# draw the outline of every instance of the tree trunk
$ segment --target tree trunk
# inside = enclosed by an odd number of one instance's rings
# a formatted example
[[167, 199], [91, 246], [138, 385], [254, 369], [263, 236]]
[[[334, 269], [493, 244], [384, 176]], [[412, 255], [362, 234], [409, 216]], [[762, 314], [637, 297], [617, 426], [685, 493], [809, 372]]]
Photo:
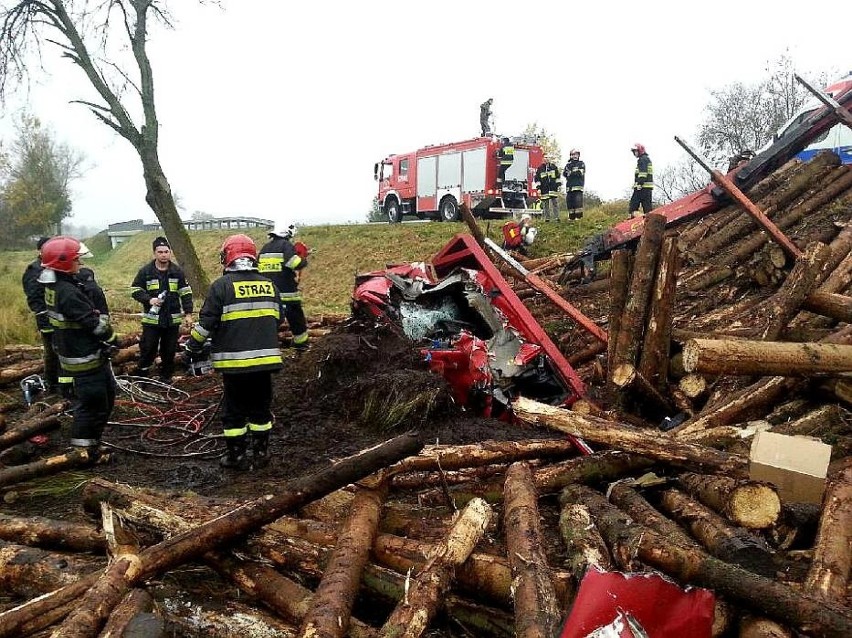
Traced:
[[664, 216], [653, 212], [646, 216], [643, 233], [636, 254], [628, 296], [625, 305], [613, 358], [609, 365], [616, 366], [626, 363], [633, 365], [637, 364], [644, 333], [645, 319], [647, 314], [661, 246], [666, 220]]
[[321, 581], [316, 590], [309, 610], [298, 633], [303, 638], [341, 638], [347, 635], [352, 608], [358, 591], [361, 575], [376, 537], [382, 504], [387, 494], [387, 484], [377, 490], [360, 490], [356, 493], [349, 517], [341, 529]]
[[177, 210], [169, 183], [161, 167], [158, 155], [156, 138], [152, 143], [144, 141], [136, 149], [141, 159], [146, 187], [146, 201], [158, 219], [176, 257], [185, 273], [187, 280], [198, 298], [206, 298], [209, 289], [210, 281], [202, 266], [198, 256]]
[[687, 372], [698, 372], [710, 374], [760, 376], [836, 376], [852, 371], [852, 346], [824, 343], [796, 343], [694, 339], [688, 342], [684, 349], [684, 366]]
[[183, 638], [245, 638], [249, 636], [261, 636], [265, 638], [291, 638], [295, 633], [295, 627], [266, 612], [235, 601], [227, 601], [225, 605], [186, 604], [176, 605], [166, 613], [168, 635]]
[[[154, 609], [154, 601], [148, 592], [142, 589], [133, 589], [125, 597], [112, 613], [99, 637], [100, 638], [121, 638], [125, 636], [132, 636], [133, 629], [129, 628], [141, 614], [150, 614]], [[146, 623], [146, 638], [163, 638], [165, 629], [161, 618], [156, 621]], [[158, 635], [152, 629], [152, 623], [160, 626], [163, 632]]]
[[660, 502], [663, 509], [673, 516], [691, 532], [711, 554], [727, 562], [736, 564], [749, 570], [767, 576], [773, 575], [775, 570], [770, 550], [762, 540], [752, 535], [742, 528], [735, 527], [711, 510], [690, 498], [679, 490], [667, 489], [660, 495]]
[[806, 310], [841, 322], [852, 323], [852, 297], [834, 293], [816, 291], [808, 295], [802, 306]]
[[707, 448], [674, 440], [652, 431], [643, 431], [618, 423], [590, 416], [584, 416], [524, 398], [520, 396], [513, 405], [515, 413], [519, 418], [530, 423], [540, 424], [592, 442], [599, 443], [689, 469], [701, 466], [711, 473], [723, 473], [735, 476], [745, 476], [747, 472], [747, 459]]
[[690, 495], [737, 525], [751, 529], [765, 529], [775, 524], [780, 516], [781, 504], [776, 489], [770, 484], [739, 480], [726, 476], [685, 473], [678, 476], [678, 482]]
[[852, 468], [847, 468], [841, 475], [831, 482], [823, 500], [823, 510], [812, 564], [805, 583], [805, 590], [817, 593], [830, 601], [842, 604], [845, 600], [852, 564]]
[[673, 413], [673, 407], [670, 401], [643, 375], [639, 371], [636, 367], [628, 363], [624, 363], [617, 366], [613, 372], [612, 378], [613, 384], [616, 388], [623, 389], [632, 389], [634, 396], [649, 400], [657, 409], [669, 414]]
[[462, 511], [446, 539], [436, 550], [434, 554], [419, 573], [413, 578], [405, 599], [396, 607], [379, 632], [379, 636], [383, 638], [417, 637], [422, 635], [437, 612], [454, 576], [456, 567], [466, 561], [468, 557], [484, 534], [492, 516], [491, 508], [482, 500], [474, 499]]
[[649, 470], [654, 465], [654, 461], [646, 457], [615, 450], [598, 452], [557, 463], [544, 465], [533, 470], [533, 478], [536, 488], [540, 494], [554, 493], [571, 483], [580, 483], [589, 484], [609, 482]]
[[549, 638], [558, 634], [560, 628], [561, 616], [553, 584], [550, 577], [542, 541], [537, 495], [529, 468], [523, 461], [511, 465], [506, 477], [504, 503], [504, 522], [507, 552], [512, 570], [514, 584], [515, 630], [518, 638]]
[[566, 504], [561, 511], [559, 521], [559, 527], [567, 552], [566, 566], [579, 583], [589, 568], [598, 568], [605, 571], [612, 569], [613, 564], [609, 551], [595, 526], [588, 509], [580, 504]]
[[741, 619], [739, 629], [738, 638], [794, 638], [793, 633], [787, 628], [780, 624], [766, 618], [751, 616], [746, 616]]
[[[108, 615], [131, 586], [171, 568], [272, 521], [284, 512], [365, 477], [375, 471], [420, 450], [423, 446], [416, 435], [406, 434], [347, 458], [310, 476], [292, 480], [282, 486], [277, 495], [261, 497], [204, 524], [144, 550], [139, 556], [139, 565], [128, 573], [126, 561], [120, 561], [113, 565], [110, 573], [124, 577], [110, 582], [109, 600], [104, 600], [100, 610]], [[29, 608], [28, 604], [0, 614], [0, 628], [10, 627], [12, 631], [0, 629], [0, 636], [13, 636], [15, 623], [26, 614]], [[63, 596], [72, 590], [74, 586], [62, 588], [53, 599], [61, 605], [68, 601]], [[92, 637], [100, 629], [100, 624], [93, 624], [90, 629]]]
[[0, 451], [22, 442], [37, 434], [58, 428], [60, 424], [58, 415], [70, 406], [68, 402], [62, 401], [51, 406], [44, 410], [16, 423], [13, 427], [0, 434]]
[[0, 591], [23, 597], [33, 598], [75, 582], [85, 574], [89, 574], [101, 568], [104, 564], [104, 560], [84, 555], [62, 554], [10, 543], [0, 542]]
[[10, 467], [0, 470], [0, 487], [25, 481], [33, 478], [53, 475], [69, 469], [91, 465], [92, 461], [89, 451], [81, 447], [59, 455], [36, 461], [28, 464]]
[[610, 299], [608, 329], [609, 339], [607, 343], [607, 361], [608, 379], [612, 380], [612, 372], [615, 366], [615, 346], [618, 341], [621, 330], [621, 322], [627, 298], [631, 276], [632, 251], [621, 249], [613, 251], [611, 259], [610, 282]]
[[800, 593], [788, 586], [749, 572], [714, 558], [699, 550], [693, 550], [670, 543], [666, 537], [636, 523], [608, 502], [602, 495], [584, 486], [572, 485], [565, 489], [573, 502], [583, 502], [588, 507], [602, 535], [609, 545], [623, 552], [634, 553], [642, 562], [678, 579], [683, 583], [709, 587], [734, 602], [757, 610], [769, 617], [792, 626], [818, 638], [845, 638], [852, 634], [852, 611], [805, 593]]
[[41, 547], [82, 552], [102, 553], [106, 547], [103, 533], [94, 526], [40, 517], [19, 518], [0, 514], [0, 539]]
[[668, 236], [663, 239], [657, 272], [652, 293], [650, 311], [638, 368], [638, 373], [660, 392], [664, 391], [667, 384], [669, 354], [671, 342], [671, 331], [677, 279], [681, 264], [681, 255], [678, 249], [676, 236]]

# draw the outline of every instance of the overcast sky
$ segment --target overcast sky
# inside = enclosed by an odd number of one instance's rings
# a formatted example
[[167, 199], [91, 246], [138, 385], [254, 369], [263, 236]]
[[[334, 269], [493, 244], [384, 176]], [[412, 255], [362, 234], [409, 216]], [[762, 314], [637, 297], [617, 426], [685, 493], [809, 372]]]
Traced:
[[[308, 224], [364, 221], [376, 188], [372, 164], [389, 154], [479, 135], [479, 103], [492, 96], [497, 131], [512, 135], [534, 121], [556, 136], [566, 160], [568, 149], [578, 146], [587, 165], [587, 187], [608, 200], [625, 195], [636, 163], [628, 149], [635, 142], [645, 143], [657, 171], [685, 157], [672, 136], [694, 137], [711, 89], [764, 78], [766, 63], [787, 51], [802, 73], [852, 70], [848, 30], [852, 20], [852, 1], [811, 6], [761, 1], [669, 2], [518, 2], [467, 0], [356, 2], [284, 2], [280, 0], [223, 0], [224, 10], [180, 0], [171, 2], [178, 22], [175, 31], [154, 30], [150, 36], [161, 137], [161, 162], [187, 217], [195, 211], [221, 215], [249, 215]], [[78, 69], [67, 62], [47, 60], [50, 73], [24, 98], [9, 101], [3, 120], [3, 135], [21, 102], [52, 127], [58, 138], [85, 154], [89, 169], [74, 185], [74, 223], [97, 226], [135, 218], [155, 221], [145, 202], [140, 163], [131, 147], [71, 100], [93, 98]]]

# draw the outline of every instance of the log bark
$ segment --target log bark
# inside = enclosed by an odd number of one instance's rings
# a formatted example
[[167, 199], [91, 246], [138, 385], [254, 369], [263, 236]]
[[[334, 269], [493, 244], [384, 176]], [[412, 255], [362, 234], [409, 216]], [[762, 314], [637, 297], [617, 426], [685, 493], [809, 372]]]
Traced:
[[750, 481], [738, 480], [728, 476], [704, 475], [693, 473], [684, 473], [677, 477], [678, 482], [685, 491], [700, 502], [737, 525], [751, 529], [764, 529], [776, 524], [781, 510], [781, 503], [775, 488], [769, 484]]
[[845, 599], [852, 566], [852, 468], [848, 468], [830, 483], [823, 500], [823, 508], [812, 565], [805, 582], [805, 591], [816, 592], [827, 600], [843, 604]]
[[674, 440], [653, 432], [642, 431], [619, 423], [590, 416], [583, 416], [521, 397], [513, 405], [516, 415], [526, 422], [543, 425], [582, 438], [587, 441], [603, 444], [668, 463], [690, 469], [701, 466], [711, 473], [723, 473], [735, 476], [745, 476], [747, 472], [747, 461], [743, 458], [707, 448]]
[[627, 363], [634, 366], [638, 363], [639, 353], [644, 335], [644, 329], [664, 231], [666, 220], [664, 216], [653, 212], [646, 216], [643, 233], [636, 254], [628, 296], [625, 303], [618, 338], [610, 365], [616, 366]]
[[375, 541], [382, 504], [387, 494], [387, 484], [376, 490], [358, 490], [353, 501], [350, 516], [343, 525], [321, 581], [316, 590], [309, 610], [300, 627], [299, 634], [302, 638], [341, 638], [347, 635], [352, 611], [362, 572], [368, 560], [370, 549]]
[[625, 249], [613, 251], [611, 259], [610, 281], [610, 298], [608, 326], [609, 339], [607, 343], [608, 378], [611, 382], [615, 359], [615, 346], [620, 337], [622, 317], [628, 294], [632, 264], [632, 252]]
[[[118, 561], [111, 568], [112, 574], [122, 578], [110, 581], [109, 597], [100, 608], [107, 616], [130, 588], [138, 582], [147, 579], [270, 522], [285, 512], [364, 477], [377, 470], [420, 450], [423, 446], [416, 435], [407, 434], [343, 460], [310, 476], [290, 481], [282, 487], [277, 495], [262, 497], [198, 527], [146, 549], [139, 556], [139, 565], [128, 571], [131, 566], [127, 561]], [[18, 619], [24, 617], [27, 605], [0, 614], [0, 636], [13, 636]], [[72, 586], [58, 591], [53, 599], [63, 605]], [[90, 636], [96, 635], [105, 616], [90, 627]]]
[[809, 294], [802, 305], [802, 308], [809, 311], [841, 322], [852, 323], [852, 297], [834, 293], [816, 291]]
[[738, 638], [793, 638], [793, 634], [791, 630], [784, 626], [769, 619], [755, 616], [745, 616], [740, 620]]
[[595, 526], [588, 509], [580, 504], [568, 504], [561, 509], [559, 521], [559, 529], [567, 551], [566, 565], [578, 583], [590, 567], [598, 568], [605, 571], [612, 569], [613, 563], [609, 551]]
[[556, 463], [549, 464], [533, 469], [533, 478], [535, 486], [540, 494], [555, 493], [571, 483], [593, 484], [613, 481], [649, 470], [654, 464], [653, 460], [645, 457], [616, 450], [595, 453]]
[[770, 549], [763, 541], [742, 528], [735, 527], [710, 509], [693, 500], [677, 489], [667, 489], [660, 496], [661, 508], [674, 517], [692, 533], [711, 554], [727, 562], [739, 565], [747, 570], [767, 576], [773, 575], [775, 570]]
[[381, 638], [415, 637], [423, 634], [439, 609], [440, 603], [449, 588], [456, 567], [466, 561], [483, 535], [492, 517], [492, 510], [482, 499], [475, 499], [468, 504], [460, 514], [450, 533], [419, 573], [412, 579], [410, 588], [406, 597], [393, 611], [379, 632]]
[[705, 377], [701, 375], [690, 373], [681, 378], [678, 383], [678, 388], [690, 399], [696, 399], [703, 396], [707, 391], [707, 383]]
[[664, 391], [667, 383], [672, 321], [678, 272], [681, 265], [681, 255], [677, 245], [677, 236], [668, 236], [663, 240], [656, 277], [652, 291], [649, 315], [638, 367], [639, 375], [645, 379], [660, 393]]
[[0, 542], [0, 590], [7, 594], [33, 598], [75, 582], [83, 576], [96, 571], [104, 566], [104, 561], [90, 556], [51, 552], [12, 543]]
[[69, 402], [63, 401], [52, 405], [41, 412], [36, 413], [15, 424], [12, 428], [5, 430], [0, 436], [0, 451], [22, 442], [37, 434], [59, 428], [59, 414], [68, 408]]
[[687, 584], [692, 584], [710, 588], [734, 602], [755, 609], [769, 617], [817, 637], [842, 638], [852, 634], [852, 611], [806, 593], [801, 593], [788, 586], [749, 572], [712, 557], [698, 550], [691, 550], [669, 542], [667, 538], [643, 526], [635, 524], [628, 516], [607, 502], [601, 494], [583, 486], [573, 485], [565, 490], [573, 502], [582, 502], [588, 507], [602, 535], [610, 546], [619, 548], [624, 552], [634, 552], [639, 560]]
[[0, 514], [0, 539], [37, 547], [84, 552], [102, 553], [105, 548], [105, 541], [103, 533], [92, 525], [82, 524], [39, 517], [21, 518]]
[[523, 461], [512, 465], [507, 474], [504, 492], [504, 523], [507, 549], [515, 586], [515, 624], [516, 636], [523, 638], [549, 638], [559, 633], [561, 616], [554, 588], [547, 567], [547, 559], [543, 548], [536, 492], [529, 467]]
[[671, 402], [655, 386], [652, 382], [642, 375], [636, 367], [627, 363], [623, 363], [618, 365], [613, 372], [612, 382], [615, 387], [623, 390], [630, 389], [636, 396], [640, 396], [644, 399], [649, 400], [655, 407], [664, 412], [671, 414], [674, 410]]
[[89, 466], [93, 464], [93, 460], [87, 449], [82, 448], [26, 464], [7, 468], [0, 470], [0, 486], [5, 486], [29, 480], [33, 478], [52, 475], [74, 468]]
[[[99, 637], [100, 638], [121, 638], [125, 636], [133, 636], [134, 624], [138, 625], [144, 622], [146, 638], [160, 638], [164, 636], [165, 628], [161, 617], [151, 613], [154, 609], [154, 601], [150, 594], [142, 589], [133, 589], [125, 597], [112, 613]], [[162, 630], [160, 634], [156, 634], [156, 625]], [[139, 618], [144, 613], [147, 617], [144, 621]]]
[[684, 366], [687, 372], [728, 375], [773, 376], [838, 376], [852, 371], [852, 346], [823, 343], [812, 343], [802, 344], [794, 343], [695, 339], [688, 342], [684, 349]]
[[244, 638], [248, 636], [261, 636], [265, 638], [291, 638], [295, 633], [295, 627], [288, 623], [266, 612], [235, 601], [228, 601], [223, 605], [185, 604], [176, 605], [165, 614], [168, 630], [168, 635], [183, 638]]

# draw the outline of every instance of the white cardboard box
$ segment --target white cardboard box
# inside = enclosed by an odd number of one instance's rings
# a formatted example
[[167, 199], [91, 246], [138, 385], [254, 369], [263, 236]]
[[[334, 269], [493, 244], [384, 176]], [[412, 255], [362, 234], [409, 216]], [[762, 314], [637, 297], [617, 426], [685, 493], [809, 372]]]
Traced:
[[752, 480], [771, 482], [776, 486], [783, 502], [796, 502], [821, 503], [831, 451], [831, 447], [814, 438], [799, 436], [789, 436], [762, 430], [756, 434], [752, 443], [750, 455], [749, 473]]

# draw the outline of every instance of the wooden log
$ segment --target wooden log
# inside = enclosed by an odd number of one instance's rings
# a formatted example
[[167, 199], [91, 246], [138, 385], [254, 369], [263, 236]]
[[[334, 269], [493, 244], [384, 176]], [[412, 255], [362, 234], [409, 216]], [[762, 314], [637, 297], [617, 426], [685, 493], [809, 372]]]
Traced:
[[750, 447], [749, 441], [757, 432], [770, 429], [772, 425], [767, 421], [758, 420], [729, 426], [721, 426], [688, 432], [679, 436], [680, 439], [686, 441], [728, 451], [730, 453], [747, 454]]
[[839, 435], [845, 429], [842, 412], [840, 406], [834, 403], [824, 405], [804, 414], [798, 418], [772, 427], [770, 431], [791, 436], [811, 436], [820, 437], [824, 434]]
[[[123, 577], [111, 583], [111, 590], [100, 608], [108, 616], [112, 609], [123, 597], [128, 589], [138, 582], [152, 577], [171, 567], [175, 566], [272, 521], [285, 511], [293, 509], [304, 503], [315, 499], [344, 485], [354, 482], [421, 449], [422, 444], [416, 435], [406, 434], [341, 461], [310, 476], [292, 480], [285, 484], [276, 496], [264, 496], [211, 521], [145, 550], [139, 556], [139, 565], [129, 572], [127, 561], [119, 561], [113, 565], [112, 573]], [[0, 614], [0, 636], [14, 636], [19, 621], [26, 616], [30, 608], [25, 605]], [[72, 585], [57, 591], [51, 599], [55, 605], [63, 604], [79, 595]], [[106, 616], [90, 626], [91, 635], [95, 635]]]
[[348, 634], [350, 617], [362, 572], [368, 560], [370, 549], [375, 541], [382, 504], [387, 494], [387, 484], [376, 490], [358, 490], [353, 501], [350, 516], [344, 524], [339, 534], [322, 579], [315, 592], [310, 608], [302, 622], [299, 633], [302, 638], [321, 637], [342, 637]]
[[0, 513], [0, 539], [32, 546], [81, 552], [102, 553], [106, 547], [103, 532], [91, 525], [41, 517], [33, 517], [21, 518]]
[[492, 517], [491, 507], [480, 499], [475, 499], [465, 507], [446, 539], [438, 548], [419, 574], [413, 578], [407, 596], [393, 611], [379, 632], [379, 636], [385, 638], [409, 637], [414, 638], [423, 634], [438, 610], [441, 600], [449, 588], [456, 567], [466, 561], [483, 535]]
[[802, 308], [809, 311], [841, 322], [852, 323], [852, 297], [833, 293], [814, 291], [807, 296], [802, 305]]
[[705, 377], [701, 375], [693, 373], [689, 373], [682, 377], [678, 382], [678, 388], [690, 399], [696, 399], [704, 396], [708, 389], [707, 383]]
[[52, 552], [12, 543], [0, 542], [0, 591], [18, 596], [31, 598], [48, 593], [58, 588], [75, 582], [83, 576], [92, 573], [103, 566], [103, 560], [89, 556]]
[[817, 390], [821, 393], [847, 405], [852, 407], [852, 380], [848, 379], [828, 379], [817, 385]]
[[773, 376], [836, 376], [852, 372], [852, 346], [823, 343], [798, 344], [794, 343], [695, 339], [688, 342], [684, 349], [684, 368], [689, 372], [728, 375]]
[[[619, 482], [612, 485], [607, 496], [609, 500], [630, 516], [634, 521], [651, 529], [668, 538], [670, 542], [675, 543], [687, 548], [700, 548], [700, 544], [690, 536], [678, 525], [664, 516], [655, 508], [627, 482]], [[635, 555], [619, 553], [614, 555], [620, 567], [629, 570], [635, 568]], [[561, 498], [562, 502], [571, 502], [573, 491], [563, 492]]]
[[653, 459], [616, 450], [597, 452], [556, 463], [549, 464], [533, 469], [533, 478], [536, 489], [541, 494], [556, 493], [568, 484], [574, 483], [595, 484], [613, 481], [649, 470], [654, 464]]
[[781, 504], [776, 488], [769, 484], [735, 479], [727, 476], [705, 475], [688, 472], [679, 475], [677, 479], [680, 486], [690, 495], [737, 525], [751, 529], [765, 529], [775, 524], [780, 516]]
[[699, 550], [688, 549], [672, 543], [662, 535], [634, 522], [622, 512], [607, 502], [602, 495], [584, 486], [571, 485], [564, 492], [573, 502], [584, 503], [590, 510], [598, 528], [610, 547], [621, 548], [614, 551], [633, 552], [643, 563], [660, 570], [685, 584], [691, 584], [710, 588], [734, 602], [756, 610], [774, 619], [817, 637], [841, 638], [852, 634], [852, 610], [829, 603], [807, 593], [799, 592], [788, 586], [716, 559]]
[[747, 615], [741, 618], [739, 625], [738, 638], [794, 638], [793, 632], [788, 628], [776, 622], [766, 618], [752, 615]]
[[574, 413], [528, 399], [520, 396], [513, 404], [516, 416], [529, 423], [541, 425], [582, 438], [587, 441], [607, 445], [678, 466], [690, 468], [701, 467], [712, 473], [722, 473], [734, 476], [745, 476], [747, 472], [747, 460], [741, 457], [671, 439], [652, 432], [642, 431], [620, 423]]
[[261, 636], [265, 638], [291, 638], [295, 633], [295, 627], [288, 623], [262, 610], [234, 601], [216, 604], [191, 603], [187, 601], [173, 606], [164, 614], [166, 619], [170, 635], [182, 638], [244, 638], [248, 636]]
[[0, 370], [0, 385], [17, 383], [29, 375], [39, 373], [43, 368], [43, 362], [25, 362], [11, 367]]
[[613, 563], [609, 551], [599, 533], [595, 527], [588, 509], [580, 504], [568, 504], [561, 509], [559, 521], [559, 529], [567, 551], [566, 565], [578, 583], [590, 567], [606, 570], [612, 569]]
[[58, 428], [60, 423], [58, 417], [70, 404], [66, 401], [61, 401], [41, 411], [33, 413], [28, 413], [24, 419], [0, 434], [0, 451], [22, 442], [37, 434]]
[[630, 283], [632, 263], [632, 252], [625, 249], [612, 251], [610, 277], [609, 281], [610, 301], [608, 319], [608, 329], [609, 339], [607, 343], [608, 378], [611, 382], [615, 359], [615, 345], [618, 341], [621, 330], [621, 323]]
[[52, 475], [74, 468], [89, 466], [93, 464], [94, 460], [87, 449], [81, 448], [69, 451], [65, 453], [22, 465], [7, 468], [0, 470], [0, 486], [5, 486], [29, 480], [33, 478]]
[[667, 489], [660, 494], [660, 502], [662, 509], [675, 518], [691, 532], [711, 554], [727, 562], [739, 565], [750, 571], [767, 576], [773, 575], [775, 570], [770, 549], [762, 540], [741, 528], [732, 526], [724, 519], [710, 509], [693, 500], [677, 489]]
[[576, 368], [581, 366], [595, 358], [598, 355], [607, 351], [608, 344], [611, 340], [606, 343], [597, 340], [582, 350], [569, 354], [567, 358], [570, 365]]
[[644, 328], [666, 222], [665, 216], [652, 212], [646, 216], [643, 233], [638, 246], [629, 289], [619, 330], [618, 338], [610, 365], [616, 366], [627, 363], [634, 366], [638, 363], [639, 353], [644, 335]]
[[852, 468], [848, 468], [830, 483], [823, 500], [823, 510], [813, 557], [813, 561], [804, 585], [806, 591], [817, 593], [830, 601], [842, 604], [845, 600], [852, 567]]
[[547, 567], [547, 560], [542, 544], [537, 496], [529, 466], [522, 462], [512, 464], [507, 474], [504, 490], [504, 523], [507, 551], [515, 585], [515, 624], [516, 636], [526, 638], [547, 638], [558, 634], [561, 623], [561, 615], [554, 588]]
[[[123, 636], [132, 637], [133, 625], [139, 626], [144, 623], [145, 638], [160, 638], [165, 636], [165, 627], [162, 618], [154, 612], [154, 601], [150, 594], [145, 590], [137, 588], [130, 591], [112, 613], [99, 637], [100, 638], [122, 638]], [[147, 616], [143, 621], [138, 618], [143, 614]], [[158, 627], [161, 633], [156, 633]]]
[[672, 321], [674, 307], [676, 282], [681, 263], [681, 255], [677, 245], [677, 236], [666, 236], [662, 243], [657, 272], [653, 287], [647, 325], [638, 366], [639, 375], [648, 381], [661, 394], [665, 390], [667, 383]]
[[614, 371], [612, 377], [613, 385], [617, 388], [624, 390], [628, 389], [632, 390], [634, 394], [649, 400], [657, 409], [670, 414], [674, 412], [673, 406], [670, 400], [666, 397], [643, 375], [639, 371], [633, 364], [624, 363], [618, 365]]
[[796, 260], [794, 267], [777, 293], [763, 304], [762, 310], [769, 319], [768, 324], [759, 337], [766, 341], [776, 341], [812, 291], [820, 285], [827, 275], [826, 267], [831, 255], [831, 249], [823, 243], [815, 243], [807, 248]]

